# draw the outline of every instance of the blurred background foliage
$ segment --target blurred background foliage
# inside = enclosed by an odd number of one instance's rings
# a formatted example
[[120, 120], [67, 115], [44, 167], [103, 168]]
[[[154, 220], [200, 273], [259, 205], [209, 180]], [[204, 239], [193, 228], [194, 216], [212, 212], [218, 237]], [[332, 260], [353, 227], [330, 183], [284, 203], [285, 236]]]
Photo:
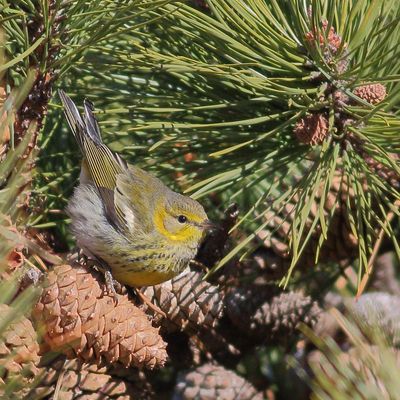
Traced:
[[[398, 1], [272, 0], [225, 0], [191, 1], [102, 0], [0, 1], [1, 33], [5, 41], [0, 54], [1, 139], [12, 152], [1, 151], [0, 194], [2, 223], [17, 226], [17, 231], [41, 233], [56, 252], [66, 252], [75, 245], [68, 232], [69, 219], [63, 211], [79, 175], [80, 155], [64, 120], [55, 89], [62, 88], [80, 105], [85, 97], [94, 102], [105, 142], [133, 163], [150, 170], [174, 188], [201, 199], [213, 220], [221, 220], [225, 208], [234, 200], [241, 210], [226, 254], [210, 270], [223, 275], [238, 257], [252, 260], [254, 249], [272, 251], [283, 263], [282, 271], [274, 275], [273, 281], [304, 290], [321, 303], [326, 292], [339, 291], [344, 297], [364, 290], [379, 252], [388, 251], [399, 255], [398, 236], [399, 170], [400, 30]], [[363, 387], [369, 394], [350, 391], [364, 383], [350, 366], [338, 377], [314, 370], [315, 380], [309, 383], [317, 398], [343, 398], [329, 382], [342, 378], [354, 398], [374, 398], [383, 381], [388, 382], [388, 399], [397, 389], [390, 372], [394, 362], [392, 345], [373, 337], [362, 361], [380, 379]], [[253, 373], [280, 387], [274, 392], [285, 393], [281, 383], [293, 372], [282, 367], [288, 354], [279, 346], [258, 348], [262, 366]], [[305, 329], [314, 345], [327, 355], [323, 365], [341, 365], [343, 348], [363, 349], [358, 325], [335, 313], [339, 326], [352, 337], [337, 348], [329, 338], [326, 345]], [[239, 367], [244, 375], [251, 376], [252, 352], [248, 353]], [[296, 371], [300, 374], [309, 353], [298, 347]], [[1, 302], [10, 304], [16, 295], [10, 288]], [[29, 154], [29, 161], [16, 165], [18, 154]], [[28, 188], [25, 199], [15, 199]], [[1, 255], [6, 260], [13, 246]], [[376, 362], [376, 347], [382, 357]], [[29, 174], [13, 173], [16, 168]], [[36, 258], [27, 261], [40, 265]]]

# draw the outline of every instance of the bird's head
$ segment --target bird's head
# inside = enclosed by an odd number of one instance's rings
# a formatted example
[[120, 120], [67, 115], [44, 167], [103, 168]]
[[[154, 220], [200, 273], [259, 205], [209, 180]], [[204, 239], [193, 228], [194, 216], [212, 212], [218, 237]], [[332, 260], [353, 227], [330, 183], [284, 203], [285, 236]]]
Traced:
[[158, 232], [168, 240], [177, 244], [186, 245], [193, 248], [198, 246], [205, 234], [206, 230], [211, 229], [213, 225], [208, 219], [203, 207], [195, 200], [189, 197], [173, 192], [169, 192], [165, 198], [159, 200], [155, 207], [154, 220], [154, 225]]

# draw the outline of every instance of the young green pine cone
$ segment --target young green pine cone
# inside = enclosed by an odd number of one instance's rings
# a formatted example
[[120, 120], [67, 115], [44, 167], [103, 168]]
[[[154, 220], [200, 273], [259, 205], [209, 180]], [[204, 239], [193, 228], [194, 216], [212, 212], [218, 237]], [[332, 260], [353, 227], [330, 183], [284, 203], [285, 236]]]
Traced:
[[5, 304], [0, 304], [0, 323], [2, 324], [5, 319], [11, 319], [11, 323], [8, 323], [0, 338], [0, 365], [1, 369], [0, 382], [0, 397], [5, 399], [2, 385], [7, 384], [14, 383], [13, 392], [17, 398], [24, 398], [39, 371], [37, 365], [39, 361], [39, 346], [36, 332], [31, 323], [25, 316], [15, 319], [15, 312], [12, 307]]
[[53, 350], [62, 351], [71, 358], [77, 357], [86, 362], [99, 364], [120, 362], [126, 367], [132, 366], [149, 368], [162, 367], [167, 359], [166, 344], [158, 333], [158, 329], [154, 328], [148, 320], [147, 315], [133, 304], [126, 295], [117, 295], [117, 303], [111, 295], [106, 294], [105, 285], [99, 282], [101, 278], [92, 270], [75, 263], [73, 266], [65, 265], [56, 267], [48, 273], [40, 300], [35, 307], [34, 313], [36, 320], [44, 325], [44, 339], [47, 345]]
[[307, 115], [303, 117], [296, 123], [293, 131], [295, 135], [299, 142], [306, 144], [313, 145], [318, 145], [322, 143], [326, 137], [329, 130], [329, 126], [328, 119], [324, 113], [313, 113]]
[[176, 384], [173, 400], [209, 400], [213, 399], [234, 400], [262, 400], [263, 396], [247, 381], [232, 371], [226, 369], [222, 366], [210, 364], [206, 364], [179, 376], [177, 386]]
[[[165, 331], [170, 332], [180, 329], [187, 331], [196, 331], [197, 327], [213, 327], [222, 312], [223, 304], [222, 295], [217, 287], [203, 280], [203, 275], [195, 271], [185, 270], [183, 273], [174, 278], [159, 285], [147, 287], [143, 293], [163, 311], [167, 314], [167, 319], [162, 319], [158, 314], [154, 315], [154, 322], [161, 325]], [[148, 308], [147, 313], [154, 312]]]
[[373, 105], [377, 104], [384, 100], [387, 94], [385, 86], [379, 83], [373, 84], [367, 84], [360, 86], [356, 87], [353, 91], [354, 94], [364, 100]]

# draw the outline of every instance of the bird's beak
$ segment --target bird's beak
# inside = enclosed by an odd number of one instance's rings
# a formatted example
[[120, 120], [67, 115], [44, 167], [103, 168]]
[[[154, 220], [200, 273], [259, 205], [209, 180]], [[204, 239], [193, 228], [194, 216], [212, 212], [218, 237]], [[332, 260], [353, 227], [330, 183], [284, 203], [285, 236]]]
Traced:
[[205, 221], [201, 223], [201, 226], [206, 230], [212, 230], [217, 228], [217, 225], [211, 221], [209, 220], [205, 220]]

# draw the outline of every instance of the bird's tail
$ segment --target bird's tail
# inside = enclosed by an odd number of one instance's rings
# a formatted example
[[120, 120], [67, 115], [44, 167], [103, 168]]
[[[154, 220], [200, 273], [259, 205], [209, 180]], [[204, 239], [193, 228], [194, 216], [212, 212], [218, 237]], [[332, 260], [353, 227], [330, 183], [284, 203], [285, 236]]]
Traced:
[[87, 182], [96, 186], [103, 202], [107, 217], [114, 226], [121, 226], [117, 216], [114, 201], [114, 192], [117, 182], [117, 176], [122, 173], [127, 169], [127, 163], [117, 154], [112, 152], [102, 141], [98, 124], [93, 112], [93, 106], [89, 101], [85, 100], [84, 105], [84, 113], [82, 117], [73, 101], [60, 89], [59, 94], [64, 107], [64, 111], [70, 127], [79, 145], [84, 157], [82, 165], [81, 178], [81, 182]]
[[62, 90], [59, 90], [58, 92], [64, 108], [64, 112], [69, 125], [80, 148], [83, 154], [85, 154], [84, 141], [84, 137], [88, 138], [97, 145], [102, 144], [102, 140], [99, 127], [96, 119], [93, 113], [93, 104], [87, 100], [84, 101], [84, 117], [83, 120], [76, 106], [69, 96]]
[[93, 106], [89, 101], [85, 100], [84, 105], [84, 113], [82, 117], [73, 101], [60, 89], [59, 94], [64, 107], [64, 111], [70, 127], [79, 145], [92, 180], [98, 188], [102, 187], [107, 189], [114, 190], [116, 182], [116, 176], [127, 168], [126, 162], [117, 154], [112, 152], [102, 141], [98, 124], [93, 112]]

